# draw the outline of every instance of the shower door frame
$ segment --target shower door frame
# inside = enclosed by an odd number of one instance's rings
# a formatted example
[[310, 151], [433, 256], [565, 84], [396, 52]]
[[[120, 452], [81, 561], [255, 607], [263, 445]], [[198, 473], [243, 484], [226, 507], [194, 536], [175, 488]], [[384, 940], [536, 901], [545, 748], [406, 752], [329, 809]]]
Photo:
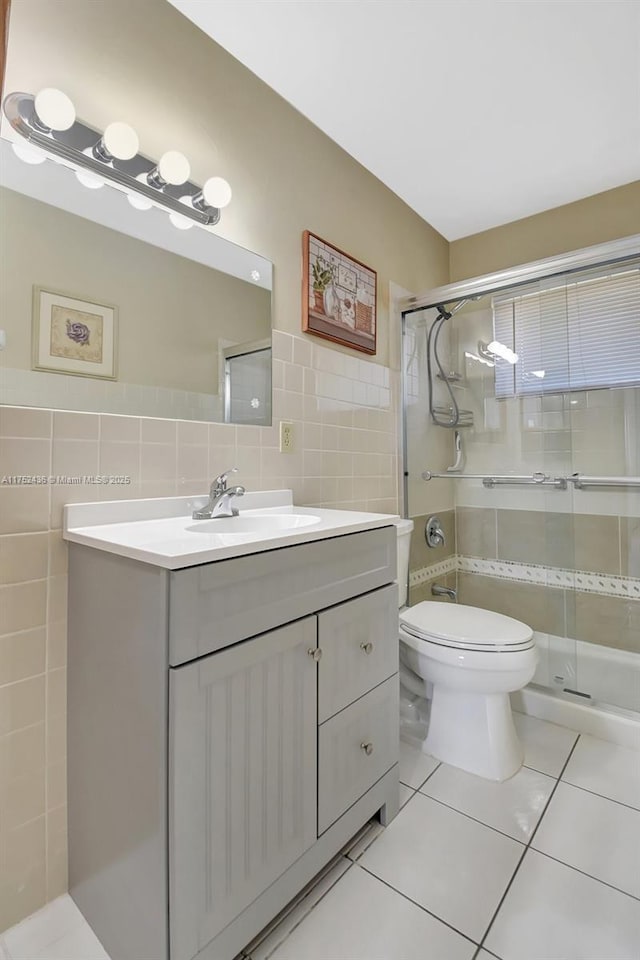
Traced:
[[558, 275], [578, 271], [590, 266], [613, 264], [640, 255], [640, 233], [504, 269], [496, 272], [478, 276], [431, 289], [422, 294], [401, 299], [397, 303], [401, 319], [400, 330], [401, 385], [402, 407], [401, 438], [402, 462], [402, 514], [406, 517], [408, 509], [408, 476], [406, 419], [407, 399], [407, 386], [403, 351], [406, 317], [413, 313], [434, 308], [439, 304], [477, 296], [483, 296]]
[[[398, 301], [398, 312], [401, 318], [399, 334], [400, 340], [402, 412], [401, 433], [402, 467], [402, 515], [407, 516], [409, 509], [408, 484], [409, 478], [407, 432], [407, 375], [404, 349], [407, 319], [412, 314], [466, 298], [481, 297], [559, 275], [565, 275], [592, 267], [613, 265], [640, 256], [640, 234], [635, 234], [627, 237], [517, 266], [493, 273], [434, 288], [421, 295], [408, 297]], [[618, 709], [615, 705], [605, 704], [605, 709], [614, 709], [617, 713]], [[585, 696], [579, 692], [565, 689], [565, 693], [575, 693], [579, 696]], [[601, 705], [594, 699], [592, 703]]]

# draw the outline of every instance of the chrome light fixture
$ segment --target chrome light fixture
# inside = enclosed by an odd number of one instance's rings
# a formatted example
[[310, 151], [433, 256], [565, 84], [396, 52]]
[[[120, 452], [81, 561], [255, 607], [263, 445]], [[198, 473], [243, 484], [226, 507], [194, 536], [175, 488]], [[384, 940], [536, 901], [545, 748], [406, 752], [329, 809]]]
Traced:
[[8, 94], [2, 108], [12, 127], [24, 139], [15, 142], [12, 147], [17, 156], [29, 163], [43, 162], [47, 157], [58, 158], [75, 169], [78, 180], [84, 185], [94, 189], [110, 182], [126, 193], [132, 206], [139, 210], [146, 210], [154, 206], [166, 209], [173, 224], [180, 229], [186, 229], [195, 223], [211, 227], [220, 221], [220, 210], [230, 202], [232, 194], [229, 184], [222, 177], [212, 176], [201, 187], [190, 180], [190, 165], [188, 159], [176, 150], [167, 151], [157, 162], [140, 153], [138, 137], [131, 125], [121, 121], [112, 122], [102, 132], [77, 119], [74, 105], [67, 95], [55, 88], [45, 88], [35, 95], [17, 92]]

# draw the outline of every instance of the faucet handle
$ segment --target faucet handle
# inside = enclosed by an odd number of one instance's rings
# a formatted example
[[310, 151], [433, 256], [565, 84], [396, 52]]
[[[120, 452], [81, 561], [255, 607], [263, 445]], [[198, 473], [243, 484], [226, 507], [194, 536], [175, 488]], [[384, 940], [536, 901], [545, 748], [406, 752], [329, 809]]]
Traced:
[[216, 496], [226, 491], [227, 487], [227, 479], [230, 474], [238, 472], [238, 467], [232, 467], [221, 474], [214, 479], [212, 486], [215, 490]]

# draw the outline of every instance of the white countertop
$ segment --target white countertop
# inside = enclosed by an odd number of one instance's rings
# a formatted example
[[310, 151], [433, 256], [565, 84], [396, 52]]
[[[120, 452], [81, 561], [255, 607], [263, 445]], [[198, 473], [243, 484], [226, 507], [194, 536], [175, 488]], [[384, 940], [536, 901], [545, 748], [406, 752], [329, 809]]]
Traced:
[[319, 518], [310, 525], [256, 535], [252, 533], [215, 533], [216, 520], [206, 521], [212, 532], [191, 532], [188, 528], [194, 524], [192, 512], [207, 503], [208, 497], [181, 497], [66, 505], [64, 509], [63, 536], [66, 540], [168, 569], [177, 569], [391, 525], [400, 520], [398, 516], [352, 511], [293, 506], [291, 490], [248, 493], [236, 503], [242, 517], [250, 519], [252, 515], [289, 514]]

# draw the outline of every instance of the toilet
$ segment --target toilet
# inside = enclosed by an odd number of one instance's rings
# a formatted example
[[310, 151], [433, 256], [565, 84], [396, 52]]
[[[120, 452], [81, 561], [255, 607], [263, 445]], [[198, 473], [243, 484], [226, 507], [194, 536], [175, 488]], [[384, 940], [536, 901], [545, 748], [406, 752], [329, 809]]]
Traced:
[[460, 604], [424, 601], [406, 608], [410, 533], [413, 527], [412, 521], [402, 521], [398, 526], [398, 579], [400, 591], [400, 673], [402, 685], [414, 695], [430, 699], [430, 711], [424, 701], [421, 716], [428, 721], [422, 749], [435, 758], [474, 774], [495, 781], [503, 781], [514, 775], [522, 766], [523, 750], [516, 733], [512, 717], [509, 694], [523, 688], [533, 678], [538, 660], [532, 629], [518, 620], [487, 610]]

